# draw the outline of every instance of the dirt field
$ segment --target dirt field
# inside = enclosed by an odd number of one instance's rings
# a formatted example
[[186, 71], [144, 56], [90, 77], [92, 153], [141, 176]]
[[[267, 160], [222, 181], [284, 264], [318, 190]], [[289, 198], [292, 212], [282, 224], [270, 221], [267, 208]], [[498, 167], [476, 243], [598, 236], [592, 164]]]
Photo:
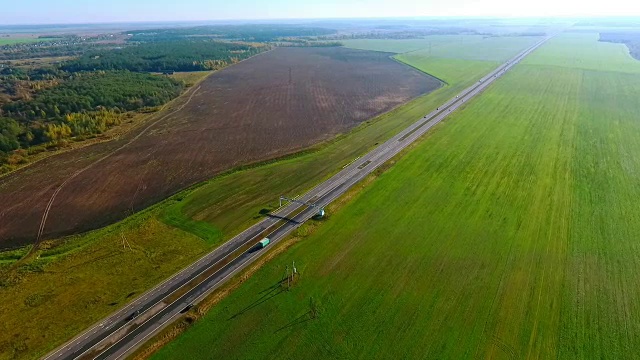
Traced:
[[331, 137], [413, 98], [438, 88], [439, 81], [391, 60], [388, 54], [340, 48], [279, 48], [214, 74], [187, 95], [192, 97], [185, 107], [148, 128], [144, 127], [118, 140], [51, 157], [0, 180], [0, 247], [7, 248], [35, 242], [46, 207], [55, 193], [42, 234], [43, 239], [84, 231], [109, 224], [152, 204], [184, 188], [235, 166], [267, 159], [294, 152]]

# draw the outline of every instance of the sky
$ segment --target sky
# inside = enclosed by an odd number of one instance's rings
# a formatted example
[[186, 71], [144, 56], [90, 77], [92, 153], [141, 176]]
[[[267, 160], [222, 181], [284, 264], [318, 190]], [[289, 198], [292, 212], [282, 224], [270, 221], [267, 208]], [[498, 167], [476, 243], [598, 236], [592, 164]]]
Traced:
[[0, 25], [27, 24], [103, 23], [114, 22], [183, 21], [226, 20], [332, 18], [428, 17], [437, 16], [522, 17], [537, 16], [640, 16], [640, 1], [636, 0], [450, 0], [106, 0], [0, 0]]

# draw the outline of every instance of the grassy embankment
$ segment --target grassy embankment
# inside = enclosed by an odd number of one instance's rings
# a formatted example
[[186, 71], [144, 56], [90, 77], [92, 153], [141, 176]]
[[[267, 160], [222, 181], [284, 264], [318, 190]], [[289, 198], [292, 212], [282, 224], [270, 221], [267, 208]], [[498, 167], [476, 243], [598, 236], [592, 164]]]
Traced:
[[[386, 139], [440, 104], [494, 68], [502, 58], [491, 61], [444, 61], [439, 58], [430, 58], [419, 64], [426, 71], [446, 80], [449, 85], [365, 124], [351, 132], [301, 155], [269, 164], [237, 171], [216, 178], [112, 226], [86, 234], [51, 242], [53, 249], [40, 252], [40, 256], [23, 262], [15, 269], [16, 254], [1, 262], [3, 282], [0, 288], [0, 301], [5, 309], [21, 309], [0, 313], [0, 358], [31, 358], [43, 354], [144, 291], [257, 220], [261, 209], [274, 207], [280, 194], [297, 195], [340, 168], [357, 156]], [[522, 39], [523, 48], [533, 40]]]
[[[373, 358], [610, 359], [633, 359], [640, 350], [640, 259], [637, 240], [640, 236], [640, 156], [640, 102], [640, 63], [630, 59], [623, 45], [597, 42], [597, 34], [564, 34], [545, 45], [483, 94], [427, 135], [424, 140], [303, 241], [261, 269], [174, 342], [159, 352], [154, 358], [266, 358]], [[284, 266], [295, 262], [302, 275], [290, 292], [280, 292], [276, 284], [283, 276]]]

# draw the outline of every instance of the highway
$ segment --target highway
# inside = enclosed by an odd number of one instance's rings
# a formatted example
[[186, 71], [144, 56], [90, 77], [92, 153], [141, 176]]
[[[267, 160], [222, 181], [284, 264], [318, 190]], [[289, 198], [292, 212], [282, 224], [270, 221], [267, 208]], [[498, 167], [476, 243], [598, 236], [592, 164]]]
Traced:
[[[290, 203], [274, 212], [268, 217], [239, 234], [221, 246], [141, 296], [125, 307], [99, 322], [43, 358], [47, 360], [70, 359], [121, 359], [130, 354], [156, 333], [179, 318], [187, 305], [196, 304], [231, 277], [252, 263], [303, 223], [316, 215], [318, 209], [295, 203]], [[321, 183], [297, 199], [324, 207], [346, 192], [353, 186], [419, 138], [454, 111], [489, 86], [525, 57], [553, 36], [549, 36], [523, 51], [450, 100], [363, 156], [352, 162], [329, 179]], [[255, 245], [265, 237], [271, 238], [271, 245], [262, 250]], [[131, 320], [131, 314], [140, 312]]]

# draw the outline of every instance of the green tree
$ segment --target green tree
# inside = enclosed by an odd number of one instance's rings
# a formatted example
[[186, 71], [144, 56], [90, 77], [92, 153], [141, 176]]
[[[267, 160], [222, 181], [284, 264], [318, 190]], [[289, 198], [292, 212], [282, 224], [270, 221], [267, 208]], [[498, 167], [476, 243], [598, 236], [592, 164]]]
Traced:
[[20, 144], [18, 140], [18, 136], [23, 132], [20, 126], [15, 120], [8, 118], [0, 118], [0, 151], [5, 153], [19, 148]]

